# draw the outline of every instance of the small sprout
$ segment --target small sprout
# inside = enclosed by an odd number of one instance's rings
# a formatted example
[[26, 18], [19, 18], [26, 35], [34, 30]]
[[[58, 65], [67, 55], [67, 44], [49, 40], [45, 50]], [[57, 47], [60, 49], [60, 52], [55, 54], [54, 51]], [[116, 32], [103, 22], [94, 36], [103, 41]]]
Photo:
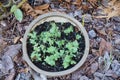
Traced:
[[72, 43], [74, 47], [78, 48], [79, 44], [77, 40], [74, 40], [76, 41], [72, 41], [74, 42]]
[[23, 18], [23, 14], [21, 10], [16, 6], [18, 5], [13, 5], [11, 8], [10, 12], [13, 13], [14, 13], [15, 16], [18, 21], [21, 22]]
[[34, 61], [41, 61], [41, 60], [40, 56], [42, 55], [37, 52], [36, 51], [32, 52], [32, 53], [30, 57], [32, 60], [32, 61], [36, 60]]
[[55, 64], [54, 56], [52, 54], [51, 56], [47, 56], [44, 61], [49, 64], [49, 65], [54, 66]]
[[63, 56], [63, 55], [65, 51], [64, 50], [60, 50], [60, 54], [58, 55], [62, 56]]
[[73, 27], [71, 25], [70, 27], [64, 30], [65, 35], [66, 34], [70, 34], [68, 33], [73, 32]]
[[78, 40], [82, 37], [78, 34], [76, 36], [77, 41]]
[[47, 52], [50, 53], [54, 53], [54, 52], [56, 49], [56, 47], [52, 46], [51, 46], [47, 48]]

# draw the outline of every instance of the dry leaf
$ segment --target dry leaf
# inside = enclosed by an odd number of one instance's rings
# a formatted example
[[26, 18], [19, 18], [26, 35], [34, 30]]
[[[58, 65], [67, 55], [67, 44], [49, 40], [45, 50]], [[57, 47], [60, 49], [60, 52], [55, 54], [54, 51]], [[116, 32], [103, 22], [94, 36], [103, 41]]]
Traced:
[[98, 33], [103, 35], [107, 35], [105, 31], [105, 29], [103, 29], [101, 30], [96, 28], [96, 29]]
[[111, 43], [107, 42], [102, 38], [101, 43], [100, 41], [99, 53], [100, 57], [106, 49], [108, 51], [110, 52], [112, 48], [112, 47]]
[[20, 38], [20, 36], [16, 37], [14, 39], [14, 44], [17, 43]]
[[114, 0], [113, 0], [108, 3], [109, 5], [107, 8], [103, 9], [104, 13], [107, 14], [107, 19], [108, 19], [115, 16], [119, 16], [120, 14], [120, 1]]
[[82, 0], [77, 0], [74, 2], [71, 3], [79, 6], [80, 6], [82, 2]]
[[69, 3], [70, 3], [71, 0], [64, 0]]
[[97, 2], [99, 1], [97, 0], [88, 0], [89, 3], [95, 8], [99, 7], [98, 6]]
[[[28, 3], [25, 3], [22, 5], [22, 9], [26, 12], [27, 15], [30, 15], [33, 16], [35, 19], [38, 15], [43, 14], [49, 11], [49, 10], [47, 10], [49, 8], [49, 4], [44, 4], [44, 5], [41, 5], [34, 8], [31, 7]], [[46, 9], [43, 11], [43, 9]], [[47, 11], [46, 10], [47, 10]]]
[[92, 74], [96, 72], [98, 68], [98, 63], [96, 62], [92, 64], [90, 68], [91, 68], [91, 72]]
[[49, 4], [45, 4], [38, 6], [34, 7], [35, 10], [41, 10], [48, 9], [49, 8]]
[[0, 52], [7, 46], [7, 42], [6, 42], [2, 39], [0, 39]]

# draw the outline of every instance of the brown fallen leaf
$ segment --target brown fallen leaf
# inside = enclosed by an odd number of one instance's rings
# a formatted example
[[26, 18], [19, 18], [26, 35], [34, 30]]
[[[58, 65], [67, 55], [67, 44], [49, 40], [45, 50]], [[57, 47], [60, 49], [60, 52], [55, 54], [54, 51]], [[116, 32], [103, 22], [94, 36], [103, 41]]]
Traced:
[[96, 72], [98, 68], [98, 63], [96, 62], [92, 64], [90, 68], [91, 68], [91, 72], [92, 74]]
[[111, 0], [108, 4], [110, 5], [108, 7], [103, 9], [104, 13], [107, 14], [107, 19], [108, 19], [115, 16], [120, 16], [120, 1], [118, 0]]
[[106, 34], [105, 29], [101, 29], [101, 30], [96, 28], [96, 30], [99, 34], [106, 35], [107, 35], [107, 32]]
[[7, 46], [7, 42], [6, 42], [2, 39], [0, 39], [0, 52]]
[[[22, 9], [27, 13], [25, 14], [30, 15], [34, 17], [35, 19], [38, 15], [43, 14], [49, 11], [48, 8], [49, 8], [49, 4], [46, 4], [34, 7], [34, 8], [27, 3], [25, 3], [22, 5]], [[46, 12], [46, 10], [47, 10], [47, 11]]]
[[98, 6], [97, 2], [99, 1], [97, 0], [88, 0], [89, 3], [95, 8], [99, 7]]
[[49, 8], [49, 4], [45, 4], [38, 6], [34, 7], [35, 10], [41, 10], [48, 9]]
[[20, 36], [16, 37], [15, 37], [13, 42], [15, 43], [13, 44], [17, 43], [20, 38]]
[[110, 52], [112, 50], [112, 46], [111, 43], [106, 41], [102, 38], [101, 42], [100, 43], [99, 52], [99, 56], [103, 55], [103, 52], [106, 50]]
[[64, 0], [69, 3], [70, 3], [71, 0]]
[[75, 0], [75, 2], [72, 2], [72, 4], [80, 6], [82, 2], [82, 0]]

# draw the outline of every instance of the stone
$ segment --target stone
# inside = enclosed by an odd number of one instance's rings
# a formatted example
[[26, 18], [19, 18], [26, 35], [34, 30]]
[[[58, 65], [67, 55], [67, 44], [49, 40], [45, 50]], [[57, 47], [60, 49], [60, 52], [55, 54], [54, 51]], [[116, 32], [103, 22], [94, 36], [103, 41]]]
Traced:
[[90, 37], [91, 38], [97, 37], [95, 36], [97, 35], [96, 32], [94, 30], [90, 30], [88, 33]]
[[92, 64], [90, 68], [91, 68], [91, 73], [95, 73], [97, 71], [98, 67], [98, 63], [96, 62]]
[[116, 39], [115, 42], [115, 44], [120, 44], [120, 39]]
[[119, 77], [120, 75], [120, 63], [116, 60], [114, 60], [111, 65], [112, 69], [116, 75], [117, 74]]
[[95, 76], [94, 80], [102, 80], [100, 78], [96, 77]]
[[98, 77], [101, 78], [105, 75], [104, 74], [97, 72], [95, 72], [94, 75], [94, 77]]
[[118, 15], [117, 17], [113, 17], [113, 20], [117, 22], [120, 22], [120, 17]]
[[74, 17], [79, 16], [83, 17], [82, 16], [81, 10], [75, 10], [74, 15]]
[[84, 17], [84, 22], [88, 23], [91, 22], [92, 22], [92, 18], [90, 14], [85, 14]]
[[81, 76], [79, 80], [89, 80], [88, 77], [84, 76], [82, 76], [82, 78]]
[[52, 1], [50, 0], [44, 0], [45, 3], [50, 3]]
[[68, 13], [69, 16], [74, 17], [74, 13], [72, 12]]

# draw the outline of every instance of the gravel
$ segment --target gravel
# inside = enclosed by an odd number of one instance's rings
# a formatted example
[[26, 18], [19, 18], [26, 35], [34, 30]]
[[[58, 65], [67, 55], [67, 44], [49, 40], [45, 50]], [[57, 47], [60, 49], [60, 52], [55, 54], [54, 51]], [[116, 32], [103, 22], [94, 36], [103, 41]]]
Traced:
[[115, 73], [120, 77], [120, 63], [116, 60], [115, 59], [111, 65], [112, 69], [114, 72]]
[[88, 23], [91, 22], [92, 22], [92, 18], [90, 14], [85, 14], [84, 18], [84, 22]]
[[88, 33], [90, 38], [92, 38], [96, 37], [97, 34], [96, 33], [94, 30], [90, 30]]

